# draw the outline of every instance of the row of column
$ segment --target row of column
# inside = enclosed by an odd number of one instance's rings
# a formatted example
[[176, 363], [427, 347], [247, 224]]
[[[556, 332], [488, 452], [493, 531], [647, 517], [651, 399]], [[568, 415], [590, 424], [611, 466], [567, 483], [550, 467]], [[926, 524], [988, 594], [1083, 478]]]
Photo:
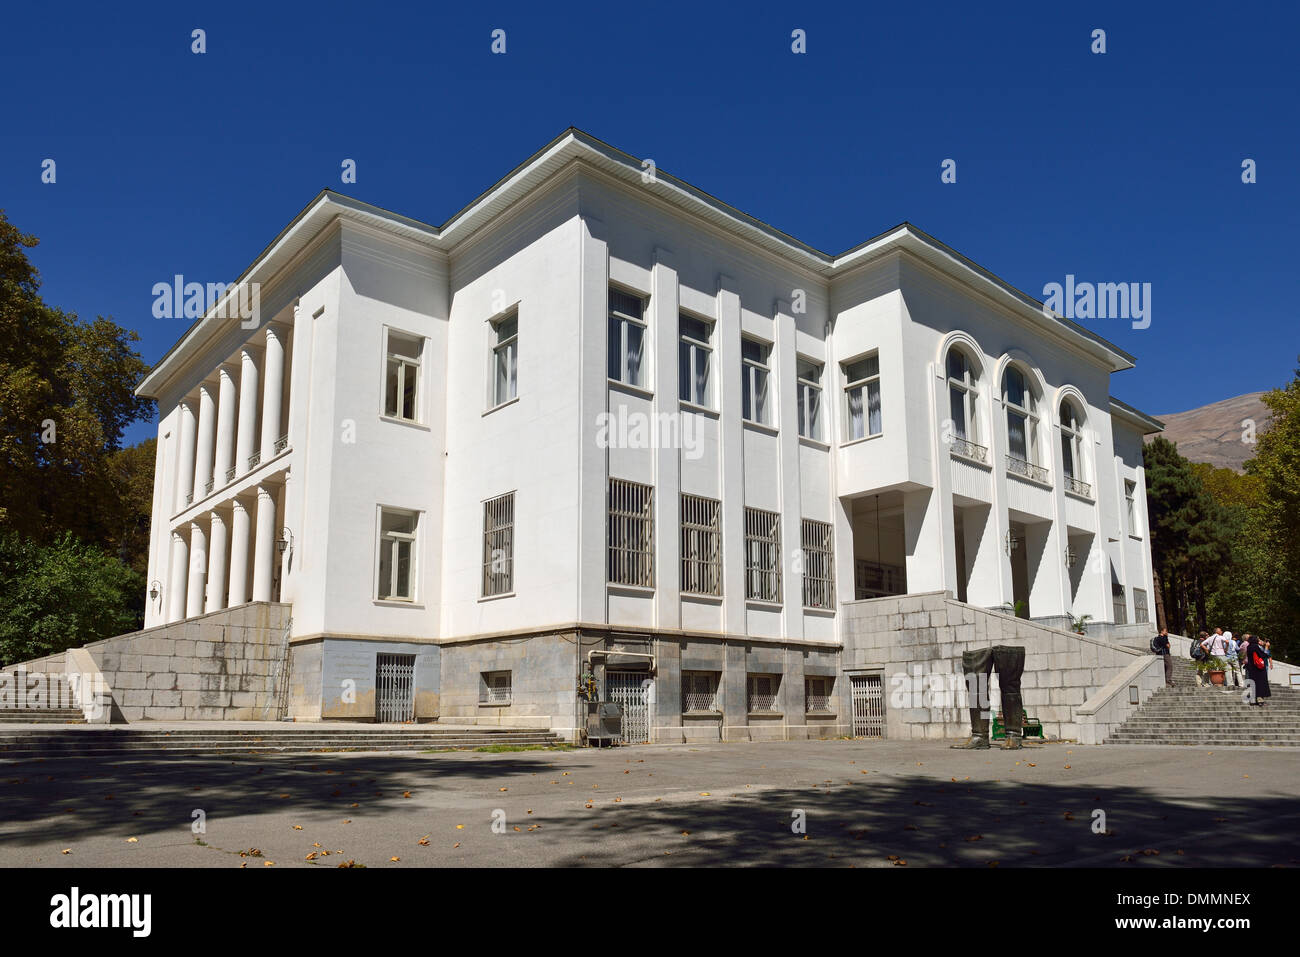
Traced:
[[[233, 501], [229, 528], [224, 516], [216, 510], [191, 522], [188, 541], [180, 528], [172, 531], [168, 590], [169, 597], [167, 621], [171, 622], [251, 601], [268, 601], [272, 599], [275, 555], [276, 505], [274, 490], [261, 484], [256, 490], [255, 516], [250, 520], [249, 509], [238, 499]], [[249, 587], [248, 562], [250, 531], [254, 534], [251, 593]]]
[[[224, 365], [218, 370], [216, 387], [206, 381], [200, 385], [197, 400], [188, 397], [179, 404], [179, 456], [174, 511], [180, 511], [190, 502], [205, 497], [208, 482], [215, 489], [227, 484], [226, 476], [233, 466], [236, 476], [245, 474], [255, 465], [249, 463], [256, 454], [263, 461], [273, 457], [280, 434], [285, 362], [285, 345], [280, 332], [269, 326], [265, 331], [262, 349], [251, 341], [240, 350], [238, 387], [232, 370]], [[260, 395], [260, 443], [256, 434], [259, 416], [259, 391]], [[263, 361], [259, 369], [257, 351], [262, 353]]]

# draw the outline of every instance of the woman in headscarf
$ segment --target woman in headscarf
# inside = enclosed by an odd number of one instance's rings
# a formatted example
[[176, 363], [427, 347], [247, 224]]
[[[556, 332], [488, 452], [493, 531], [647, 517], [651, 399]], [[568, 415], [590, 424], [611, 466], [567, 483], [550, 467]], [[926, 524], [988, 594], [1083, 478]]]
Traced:
[[1247, 635], [1247, 640], [1245, 656], [1245, 669], [1250, 688], [1253, 683], [1254, 693], [1254, 699], [1253, 704], [1260, 706], [1264, 705], [1264, 699], [1271, 696], [1268, 680], [1268, 673], [1269, 659], [1268, 653], [1255, 634]]

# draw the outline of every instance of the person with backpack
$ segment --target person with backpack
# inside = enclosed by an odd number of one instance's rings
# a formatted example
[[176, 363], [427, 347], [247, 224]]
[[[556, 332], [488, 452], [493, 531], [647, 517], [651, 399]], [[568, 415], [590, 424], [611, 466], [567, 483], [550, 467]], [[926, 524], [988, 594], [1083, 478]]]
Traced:
[[1253, 685], [1254, 691], [1252, 705], [1263, 706], [1266, 698], [1271, 696], [1268, 680], [1269, 653], [1256, 635], [1247, 635], [1245, 663], [1248, 687]]
[[1167, 627], [1162, 627], [1156, 636], [1151, 639], [1150, 646], [1151, 651], [1155, 654], [1163, 656], [1164, 675], [1166, 687], [1173, 687], [1173, 668], [1170, 641], [1168, 636]]
[[[1206, 646], [1209, 636], [1207, 632], [1202, 631], [1197, 638], [1190, 642], [1190, 655], [1193, 660], [1194, 665], [1208, 658], [1208, 653]], [[1195, 668], [1196, 687], [1204, 687], [1208, 680], [1204, 672]]]

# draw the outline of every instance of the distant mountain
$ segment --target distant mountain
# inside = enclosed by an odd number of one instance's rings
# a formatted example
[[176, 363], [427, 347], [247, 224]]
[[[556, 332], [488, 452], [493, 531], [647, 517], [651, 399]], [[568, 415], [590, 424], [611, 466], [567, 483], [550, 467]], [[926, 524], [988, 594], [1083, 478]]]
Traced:
[[1243, 439], [1251, 434], [1244, 422], [1253, 421], [1255, 437], [1262, 433], [1271, 419], [1271, 413], [1261, 400], [1262, 392], [1253, 392], [1183, 412], [1156, 416], [1167, 424], [1162, 437], [1177, 444], [1179, 453], [1188, 460], [1244, 472], [1243, 463], [1255, 454], [1255, 445]]

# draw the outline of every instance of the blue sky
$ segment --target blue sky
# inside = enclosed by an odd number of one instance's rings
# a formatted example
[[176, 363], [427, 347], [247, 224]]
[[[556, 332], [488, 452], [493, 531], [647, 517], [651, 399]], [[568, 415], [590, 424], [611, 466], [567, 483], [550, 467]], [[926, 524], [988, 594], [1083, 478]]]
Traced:
[[[1300, 350], [1298, 245], [1300, 137], [1295, 44], [1300, 18], [1293, 5], [1179, 6], [1147, 13], [1128, 4], [680, 4], [311, 4], [10, 5], [0, 43], [10, 107], [0, 142], [0, 205], [18, 227], [42, 238], [34, 255], [47, 301], [87, 317], [102, 313], [139, 332], [145, 361], [157, 361], [187, 322], [152, 318], [152, 285], [178, 274], [201, 281], [231, 281], [323, 186], [438, 225], [569, 125], [578, 127], [821, 249], [836, 254], [906, 219], [1032, 295], [1073, 273], [1080, 281], [1152, 283], [1152, 325], [1140, 331], [1118, 318], [1083, 323], [1138, 357], [1138, 368], [1114, 376], [1112, 394], [1157, 415], [1289, 382]], [[344, 158], [358, 162], [357, 184], [339, 182]], [[194, 28], [206, 30], [207, 53], [189, 52]], [[1240, 182], [1244, 158], [1256, 160], [1258, 183]], [[495, 28], [506, 30], [507, 54], [489, 52]], [[957, 183], [940, 182], [941, 162], [956, 159]], [[807, 31], [807, 54], [789, 50], [795, 28]], [[1106, 30], [1107, 53], [1090, 53], [1095, 28]], [[40, 182], [45, 158], [58, 163], [55, 184]], [[126, 438], [137, 442], [153, 430], [137, 425]]]

